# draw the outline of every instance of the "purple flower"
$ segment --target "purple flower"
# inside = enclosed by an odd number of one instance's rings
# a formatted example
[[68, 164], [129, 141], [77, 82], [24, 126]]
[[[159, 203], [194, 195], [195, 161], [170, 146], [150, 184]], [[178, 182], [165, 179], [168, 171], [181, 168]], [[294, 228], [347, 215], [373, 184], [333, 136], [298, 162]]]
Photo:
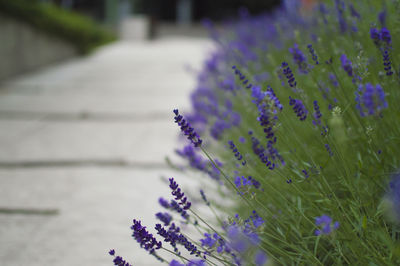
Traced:
[[168, 201], [161, 197], [159, 199], [159, 204], [163, 207], [167, 209], [171, 208], [170, 207], [169, 203], [168, 202]]
[[286, 62], [283, 62], [281, 66], [283, 73], [286, 77], [288, 81], [289, 86], [293, 88], [294, 86], [295, 88], [297, 84], [296, 82], [293, 74], [292, 71]]
[[334, 230], [338, 229], [339, 225], [339, 222], [337, 221], [332, 225], [332, 218], [327, 215], [323, 215], [319, 217], [316, 217], [315, 220], [315, 225], [321, 228], [322, 226], [322, 230], [319, 229], [315, 230], [315, 235], [317, 235], [317, 236], [322, 234], [327, 235], [331, 233]]
[[312, 57], [312, 59], [315, 63], [317, 65], [319, 64], [318, 57], [315, 52], [314, 48], [313, 48], [312, 44], [308, 44], [307, 47]]
[[170, 266], [184, 266], [186, 265], [182, 264], [175, 260], [172, 260], [169, 265]]
[[207, 265], [204, 260], [190, 260], [187, 264], [187, 266], [207, 266]]
[[213, 236], [207, 233], [204, 233], [205, 238], [204, 239], [200, 239], [201, 245], [204, 246], [209, 247], [207, 248], [212, 248], [217, 241], [216, 239], [212, 237]]
[[[115, 256], [113, 260], [114, 265], [121, 266], [131, 266], [133, 265], [127, 262], [120, 256]], [[114, 256], [115, 252], [114, 250], [110, 250], [109, 254], [113, 256]], [[111, 252], [111, 251], [114, 251], [112, 255]]]
[[307, 178], [309, 177], [309, 172], [308, 174], [307, 170], [303, 169], [302, 171], [306, 179]]
[[190, 123], [186, 122], [186, 121], [181, 114], [180, 116], [178, 109], [174, 109], [173, 111], [175, 115], [174, 120], [175, 118], [175, 123], [176, 123], [180, 126], [181, 130], [194, 145], [196, 147], [197, 147], [201, 146], [202, 142], [202, 141], [199, 136], [190, 125]]
[[379, 46], [381, 41], [381, 35], [378, 29], [377, 29], [373, 27], [371, 27], [370, 30], [370, 38], [374, 41], [375, 45]]
[[331, 149], [329, 144], [325, 144], [325, 147], [329, 155], [329, 156], [333, 156], [333, 153]]
[[181, 150], [176, 150], [176, 153], [180, 156], [188, 160], [189, 161], [189, 165], [194, 168], [206, 173], [212, 178], [216, 180], [219, 180], [220, 176], [220, 171], [212, 164], [201, 156], [197, 154], [196, 153], [196, 149], [191, 145], [187, 145]]
[[267, 263], [268, 258], [267, 256], [263, 251], [259, 250], [255, 255], [254, 258], [254, 262], [256, 266], [261, 266], [265, 265], [266, 261]]
[[237, 75], [242, 83], [242, 84], [246, 86], [246, 89], [248, 89], [252, 88], [253, 85], [251, 84], [244, 74], [242, 74], [240, 70], [235, 66], [232, 66], [232, 68], [234, 71], [235, 75]]
[[201, 195], [203, 200], [206, 204], [208, 207], [210, 204], [210, 203], [207, 199], [205, 194], [203, 190], [201, 188], [200, 193]]
[[340, 58], [343, 69], [345, 70], [350, 77], [353, 77], [353, 72], [352, 63], [347, 57], [345, 54], [342, 54]]
[[142, 226], [140, 221], [134, 219], [133, 222], [134, 223], [131, 227], [132, 231], [133, 229], [133, 233], [132, 235], [140, 245], [140, 246], [146, 250], [151, 254], [155, 252], [155, 249], [159, 249], [163, 246], [162, 245], [161, 241], [157, 242], [156, 238], [151, 234], [147, 231], [145, 226]]
[[343, 33], [347, 31], [347, 23], [344, 17], [344, 15], [345, 5], [343, 1], [339, 0], [335, 0], [335, 4], [337, 12], [337, 14], [340, 30]]
[[169, 213], [165, 212], [165, 213], [158, 212], [156, 215], [156, 219], [157, 218], [164, 223], [165, 226], [168, 226], [170, 223], [172, 219], [172, 217]]
[[381, 30], [381, 38], [384, 43], [386, 43], [386, 45], [391, 46], [392, 40], [390, 32], [386, 27], [383, 27]]
[[315, 120], [313, 120], [313, 124], [315, 125], [319, 125], [321, 124], [321, 120], [322, 114], [321, 114], [319, 106], [317, 101], [316, 100], [313, 102], [314, 108], [314, 113], [313, 115]]
[[155, 229], [156, 229], [158, 234], [163, 237], [165, 242], [169, 242], [174, 248], [176, 251], [176, 244], [179, 244], [185, 247], [186, 250], [190, 252], [191, 255], [195, 254], [196, 256], [200, 256], [200, 251], [198, 251], [196, 246], [187, 239], [184, 235], [180, 233], [180, 229], [181, 228], [177, 227], [173, 222], [168, 229], [167, 231], [161, 224], [156, 224]]
[[389, 189], [388, 187], [387, 197], [388, 199], [391, 203], [393, 215], [397, 221], [400, 221], [400, 175], [396, 173], [391, 179], [389, 183]]
[[360, 15], [354, 7], [354, 6], [355, 5], [351, 4], [349, 5], [350, 9], [351, 16], [356, 17], [354, 18], [360, 19], [361, 17]]
[[385, 49], [383, 53], [383, 60], [384, 70], [386, 71], [386, 75], [389, 76], [393, 74], [392, 70], [390, 57], [389, 53], [387, 49]]
[[374, 87], [370, 82], [365, 85], [360, 84], [357, 92], [355, 93], [356, 97], [356, 103], [357, 101], [356, 107], [359, 111], [362, 117], [372, 115], [378, 114], [384, 109], [388, 107], [388, 104], [385, 99], [385, 94], [382, 87], [378, 84]]
[[253, 214], [250, 216], [248, 220], [252, 222], [253, 225], [256, 229], [263, 225], [265, 222], [258, 214], [255, 210], [253, 210]]
[[169, 178], [170, 183], [169, 187], [170, 187], [172, 191], [171, 194], [176, 197], [175, 198], [176, 201], [180, 201], [179, 204], [180, 205], [183, 207], [183, 210], [186, 210], [190, 208], [191, 204], [184, 195], [184, 194], [181, 190], [178, 185], [175, 181], [174, 178]]
[[293, 61], [297, 64], [300, 72], [303, 73], [307, 73], [307, 61], [305, 56], [303, 52], [299, 49], [297, 44], [295, 43], [293, 47], [291, 48], [289, 48], [289, 52], [291, 53], [293, 57]]
[[299, 117], [300, 121], [304, 121], [307, 117], [308, 112], [301, 100], [297, 99], [291, 98], [291, 96], [289, 96], [289, 101], [290, 99], [289, 105], [294, 107], [293, 108], [293, 109], [297, 115]]
[[387, 10], [385, 9], [381, 11], [378, 15], [378, 19], [381, 25], [381, 26], [385, 27], [386, 25]]
[[329, 76], [329, 78], [331, 82], [334, 87], [338, 87], [339, 85], [339, 84], [336, 77], [333, 73], [330, 73]]
[[246, 162], [243, 158], [243, 157], [236, 147], [233, 141], [231, 139], [230, 141], [228, 141], [229, 146], [230, 144], [230, 148], [234, 154], [234, 155], [238, 161], [241, 161], [241, 163], [243, 166], [247, 163]]

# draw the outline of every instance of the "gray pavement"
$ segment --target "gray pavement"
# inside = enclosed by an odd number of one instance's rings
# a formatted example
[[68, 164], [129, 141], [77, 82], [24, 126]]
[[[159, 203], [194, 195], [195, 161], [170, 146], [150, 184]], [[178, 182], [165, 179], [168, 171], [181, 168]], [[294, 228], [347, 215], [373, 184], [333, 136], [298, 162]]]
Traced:
[[112, 265], [112, 258], [106, 252], [113, 247], [118, 253], [136, 265], [159, 265], [156, 261], [145, 253], [131, 237], [130, 225], [133, 218], [140, 218], [152, 228], [155, 222], [154, 212], [160, 210], [157, 200], [160, 195], [169, 196], [169, 190], [159, 176], [173, 176], [187, 184], [197, 184], [168, 169], [164, 160], [165, 156], [172, 156], [178, 140], [178, 128], [173, 122], [172, 108], [178, 107], [183, 110], [189, 108], [189, 94], [195, 84], [195, 77], [185, 71], [185, 64], [199, 68], [211, 44], [203, 39], [176, 37], [160, 39], [154, 42], [119, 42], [103, 48], [85, 58], [79, 58], [9, 80], [0, 85], [0, 265]]

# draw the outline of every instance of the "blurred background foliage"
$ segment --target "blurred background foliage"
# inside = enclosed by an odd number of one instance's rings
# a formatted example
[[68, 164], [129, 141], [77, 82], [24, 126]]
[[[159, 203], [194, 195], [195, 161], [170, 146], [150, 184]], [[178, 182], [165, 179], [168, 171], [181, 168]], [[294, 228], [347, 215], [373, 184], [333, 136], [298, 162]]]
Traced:
[[75, 46], [78, 52], [84, 54], [89, 52], [99, 46], [113, 41], [117, 38], [111, 31], [103, 27], [90, 18], [73, 11], [61, 8], [51, 3], [35, 0], [0, 0], [0, 14], [27, 23], [33, 27], [69, 42]]

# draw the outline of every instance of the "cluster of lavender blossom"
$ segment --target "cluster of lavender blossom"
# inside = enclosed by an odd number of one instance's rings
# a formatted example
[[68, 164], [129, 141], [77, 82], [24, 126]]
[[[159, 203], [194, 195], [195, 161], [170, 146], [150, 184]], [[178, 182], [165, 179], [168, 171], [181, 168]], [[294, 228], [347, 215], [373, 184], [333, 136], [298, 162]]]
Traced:
[[[205, 24], [218, 47], [207, 60], [198, 76], [198, 88], [191, 94], [192, 112], [184, 116], [174, 109], [175, 120], [187, 140], [181, 139], [186, 145], [176, 153], [185, 160], [184, 164], [176, 162], [180, 169], [197, 172], [207, 180], [207, 185], [200, 190], [200, 201], [190, 201], [173, 179], [169, 179], [173, 197], [170, 201], [160, 197], [159, 203], [166, 210], [155, 215], [162, 223], [155, 225], [157, 236], [152, 235], [139, 221], [134, 219], [133, 236], [141, 246], [157, 259], [170, 265], [372, 265], [400, 265], [400, 207], [400, 110], [397, 103], [400, 99], [400, 73], [396, 63], [400, 61], [400, 0], [371, 1], [350, 3], [340, 0], [304, 5], [302, 1], [286, 0], [280, 8], [269, 14], [254, 16], [241, 9], [239, 21], [229, 22], [221, 28], [214, 27], [209, 20]], [[215, 218], [204, 220], [195, 205], [205, 205]], [[130, 265], [111, 250], [115, 265]], [[201, 232], [202, 239], [193, 239], [190, 234], [191, 230]], [[174, 259], [167, 261], [161, 252], [176, 255]]]

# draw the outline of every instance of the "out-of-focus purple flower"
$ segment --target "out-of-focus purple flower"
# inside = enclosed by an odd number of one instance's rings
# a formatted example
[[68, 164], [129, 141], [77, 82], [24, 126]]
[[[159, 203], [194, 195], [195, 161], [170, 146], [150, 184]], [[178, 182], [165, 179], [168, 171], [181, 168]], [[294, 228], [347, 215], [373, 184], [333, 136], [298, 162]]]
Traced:
[[326, 18], [326, 15], [329, 13], [327, 8], [325, 4], [324, 3], [320, 3], [319, 6], [319, 12], [321, 13], [323, 20], [325, 24], [328, 24], [328, 22]]
[[400, 175], [396, 173], [391, 179], [389, 183], [389, 187], [387, 193], [387, 198], [391, 204], [391, 215], [394, 217], [395, 221], [400, 222]]
[[379, 46], [381, 41], [381, 36], [380, 32], [377, 28], [373, 27], [371, 27], [370, 30], [370, 38], [374, 41], [375, 45]]
[[307, 170], [303, 169], [302, 171], [305, 177], [305, 178], [309, 178], [309, 174]]
[[157, 218], [164, 223], [165, 226], [168, 226], [170, 223], [172, 219], [172, 217], [169, 213], [165, 212], [165, 213], [158, 212], [156, 215], [156, 219]]
[[360, 19], [361, 17], [359, 13], [357, 11], [352, 3], [349, 4], [350, 12], [351, 16], [356, 17], [354, 18]]
[[342, 54], [340, 58], [343, 69], [345, 70], [350, 77], [353, 77], [353, 72], [352, 63], [347, 57], [345, 54]]
[[335, 4], [337, 12], [337, 14], [339, 25], [340, 31], [343, 33], [347, 31], [347, 23], [344, 16], [345, 5], [343, 1], [339, 0], [335, 0]]
[[206, 204], [208, 207], [210, 204], [210, 203], [207, 199], [205, 194], [203, 190], [201, 188], [200, 193], [201, 195], [203, 200]]
[[308, 44], [307, 47], [312, 57], [312, 59], [315, 63], [317, 65], [319, 64], [318, 57], [315, 52], [314, 48], [313, 48], [312, 44]]
[[315, 235], [317, 235], [317, 236], [322, 234], [324, 235], [328, 235], [334, 230], [338, 229], [340, 224], [339, 223], [338, 221], [334, 222], [333, 226], [332, 223], [332, 218], [327, 215], [324, 214], [324, 215], [315, 218], [315, 225], [321, 228], [322, 229], [319, 229], [315, 230]]
[[238, 76], [240, 81], [241, 81], [244, 86], [245, 84], [245, 88], [248, 89], [252, 88], [253, 85], [251, 84], [244, 74], [242, 74], [242, 73], [236, 66], [232, 66], [232, 68], [234, 71], [235, 75], [237, 75]]
[[207, 265], [205, 261], [203, 260], [190, 260], [187, 264], [187, 266], [205, 266]]
[[329, 78], [331, 82], [334, 87], [338, 87], [339, 85], [339, 84], [335, 75], [336, 74], [330, 73], [329, 76]]
[[307, 69], [308, 66], [306, 60], [307, 62], [307, 60], [303, 52], [299, 49], [298, 44], [295, 43], [293, 47], [291, 48], [289, 48], [289, 52], [291, 53], [293, 57], [293, 61], [297, 64], [300, 72], [302, 73], [306, 73], [308, 72]]
[[382, 27], [381, 32], [381, 38], [384, 43], [386, 43], [386, 45], [391, 46], [392, 42], [392, 39], [390, 31], [385, 27]]
[[378, 19], [382, 27], [386, 27], [386, 24], [387, 12], [386, 8], [382, 10], [378, 15]]
[[268, 258], [267, 256], [263, 251], [259, 250], [259, 252], [258, 250], [254, 257], [254, 262], [256, 266], [261, 266], [265, 265], [266, 261], [267, 263]]
[[308, 112], [301, 100], [297, 99], [291, 98], [291, 96], [289, 96], [289, 105], [294, 107], [293, 108], [293, 109], [297, 115], [299, 117], [300, 121], [304, 121], [307, 117]]
[[169, 265], [170, 266], [184, 266], [186, 265], [182, 264], [175, 260], [172, 260]]
[[378, 114], [384, 109], [388, 107], [388, 103], [385, 99], [385, 94], [382, 87], [378, 84], [374, 87], [370, 82], [365, 85], [360, 84], [357, 92], [355, 93], [356, 97], [356, 103], [357, 101], [356, 107], [359, 111], [362, 117], [367, 116]]
[[329, 155], [329, 156], [333, 156], [333, 153], [331, 149], [329, 144], [325, 144], [325, 147]]

